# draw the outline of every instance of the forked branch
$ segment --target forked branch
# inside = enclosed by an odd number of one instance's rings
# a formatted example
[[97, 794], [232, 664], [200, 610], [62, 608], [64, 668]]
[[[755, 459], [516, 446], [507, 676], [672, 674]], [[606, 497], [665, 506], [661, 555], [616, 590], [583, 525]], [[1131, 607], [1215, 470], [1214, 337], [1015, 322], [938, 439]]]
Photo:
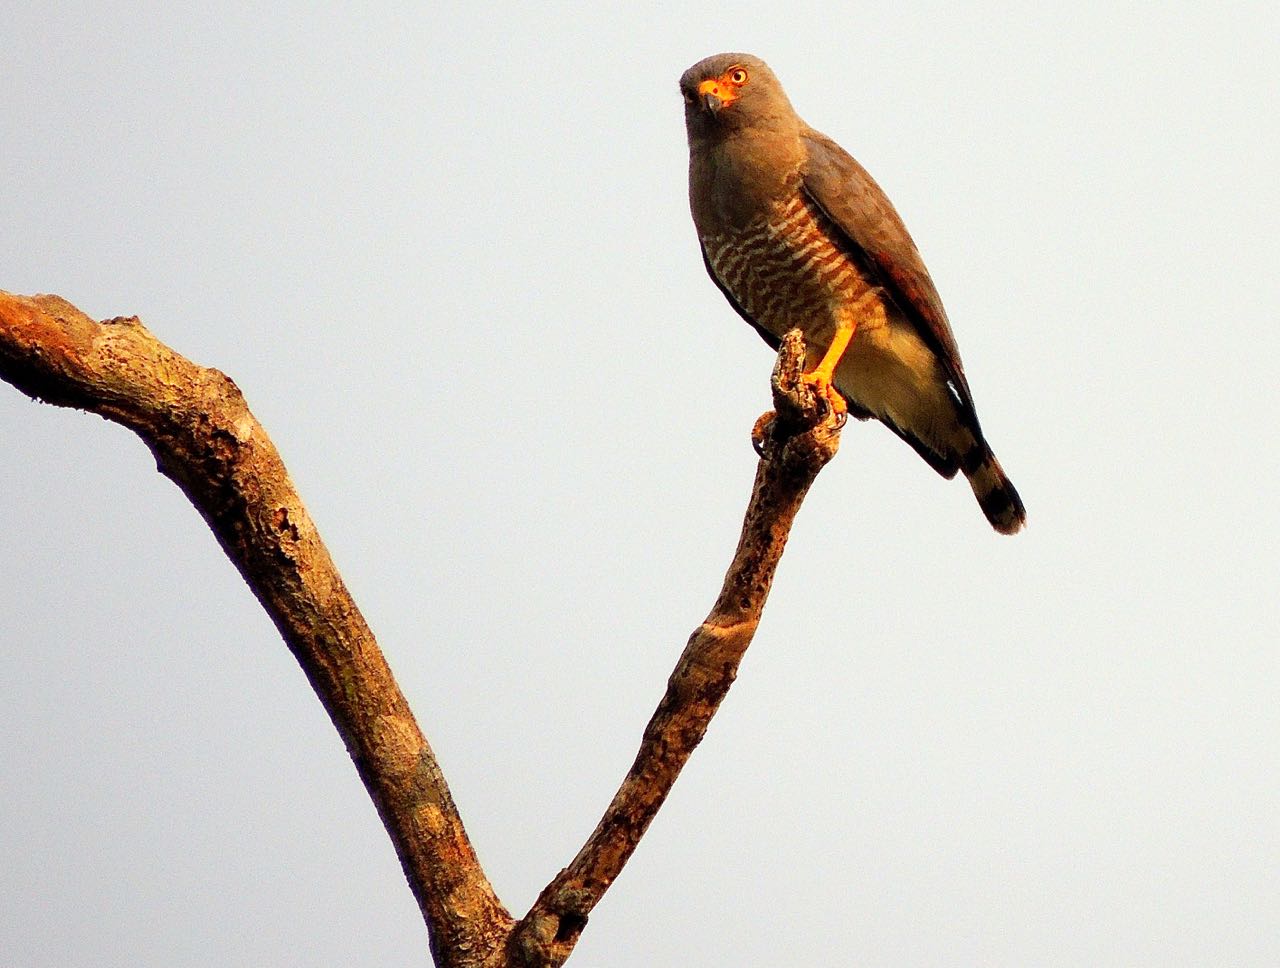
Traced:
[[762, 455], [736, 554], [712, 612], [691, 636], [643, 739], [637, 758], [599, 824], [573, 861], [552, 880], [523, 919], [517, 923], [498, 900], [477, 859], [440, 770], [369, 629], [342, 581], [269, 438], [230, 379], [216, 370], [200, 367], [163, 345], [133, 317], [97, 323], [57, 296], [20, 297], [0, 292], [0, 377], [35, 398], [100, 414], [137, 432], [156, 457], [158, 468], [187, 494], [278, 628], [333, 720], [389, 832], [428, 927], [434, 961], [442, 968], [555, 968], [568, 958], [591, 912], [630, 857], [736, 676], [737, 667], [754, 633], [793, 520], [811, 483], [838, 447], [839, 423], [799, 377], [805, 351], [798, 332], [784, 339], [773, 380], [776, 413], [762, 417], [753, 436]]

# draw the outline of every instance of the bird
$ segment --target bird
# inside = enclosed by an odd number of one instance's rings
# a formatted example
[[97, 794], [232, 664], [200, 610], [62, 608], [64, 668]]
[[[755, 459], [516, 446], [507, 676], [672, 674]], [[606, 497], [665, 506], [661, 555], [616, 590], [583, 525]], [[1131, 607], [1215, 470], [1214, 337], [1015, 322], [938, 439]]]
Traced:
[[689, 149], [689, 201], [705, 268], [728, 302], [775, 350], [788, 330], [799, 327], [807, 345], [804, 377], [838, 414], [879, 419], [947, 480], [964, 473], [986, 518], [997, 532], [1013, 535], [1027, 520], [1023, 503], [983, 435], [948, 316], [917, 248], [895, 208], [867, 171], [835, 141], [807, 125], [797, 114], [778, 79], [764, 61], [746, 53], [723, 53], [700, 60], [680, 77]]

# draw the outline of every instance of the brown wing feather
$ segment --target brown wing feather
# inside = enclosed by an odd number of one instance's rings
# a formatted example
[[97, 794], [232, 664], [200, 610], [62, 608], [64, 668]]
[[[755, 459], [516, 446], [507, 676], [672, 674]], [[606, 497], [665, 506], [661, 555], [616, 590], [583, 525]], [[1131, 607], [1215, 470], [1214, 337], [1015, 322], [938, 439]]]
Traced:
[[844, 242], [877, 277], [877, 282], [916, 327], [922, 339], [939, 358], [953, 384], [965, 414], [977, 428], [972, 398], [954, 336], [939, 296], [913, 240], [894, 207], [870, 174], [838, 144], [819, 132], [807, 128], [801, 136], [808, 155], [802, 181], [805, 192], [845, 236]]

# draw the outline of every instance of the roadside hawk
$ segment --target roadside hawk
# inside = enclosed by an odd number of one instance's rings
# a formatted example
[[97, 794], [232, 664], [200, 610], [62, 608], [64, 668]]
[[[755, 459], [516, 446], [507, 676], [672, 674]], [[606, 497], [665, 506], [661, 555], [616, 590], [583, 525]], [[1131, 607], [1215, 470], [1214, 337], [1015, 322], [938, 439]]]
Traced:
[[908, 443], [945, 479], [964, 472], [986, 517], [997, 531], [1012, 535], [1025, 524], [1025, 508], [983, 436], [946, 312], [918, 251], [896, 210], [870, 175], [837, 144], [799, 119], [775, 75], [762, 60], [748, 54], [726, 53], [701, 60], [680, 77], [690, 153], [689, 188], [691, 210], [708, 273], [736, 311], [775, 349], [786, 332], [799, 326], [809, 347], [805, 376], [836, 410], [864, 420], [875, 416]]

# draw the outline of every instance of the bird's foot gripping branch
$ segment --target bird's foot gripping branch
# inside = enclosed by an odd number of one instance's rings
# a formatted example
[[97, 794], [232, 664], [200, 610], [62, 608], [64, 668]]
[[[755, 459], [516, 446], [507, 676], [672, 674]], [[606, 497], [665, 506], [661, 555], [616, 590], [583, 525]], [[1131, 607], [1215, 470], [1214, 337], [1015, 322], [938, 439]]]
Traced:
[[830, 396], [803, 371], [805, 344], [800, 329], [792, 329], [781, 341], [771, 381], [774, 409], [761, 415], [752, 430], [752, 441], [757, 452], [765, 461], [787, 463], [820, 461], [813, 474], [834, 456], [839, 442], [838, 434], [847, 420], [847, 408], [833, 405]]
[[278, 628], [344, 740], [395, 846], [428, 929], [433, 960], [442, 968], [558, 968], [571, 953], [591, 911], [622, 870], [727, 692], [754, 634], [794, 517], [817, 474], [836, 452], [842, 420], [801, 376], [806, 349], [798, 331], [783, 338], [773, 380], [775, 413], [759, 434], [762, 451], [739, 543], [715, 606], [689, 639], [646, 730], [635, 762], [591, 837], [518, 922], [508, 914], [479, 864], [437, 761], [298, 495], [274, 446], [230, 378], [180, 357], [133, 318], [97, 323], [58, 297], [25, 298], [0, 292], [0, 380], [56, 405], [82, 408], [130, 428], [152, 449], [161, 472], [172, 479], [198, 510]]

